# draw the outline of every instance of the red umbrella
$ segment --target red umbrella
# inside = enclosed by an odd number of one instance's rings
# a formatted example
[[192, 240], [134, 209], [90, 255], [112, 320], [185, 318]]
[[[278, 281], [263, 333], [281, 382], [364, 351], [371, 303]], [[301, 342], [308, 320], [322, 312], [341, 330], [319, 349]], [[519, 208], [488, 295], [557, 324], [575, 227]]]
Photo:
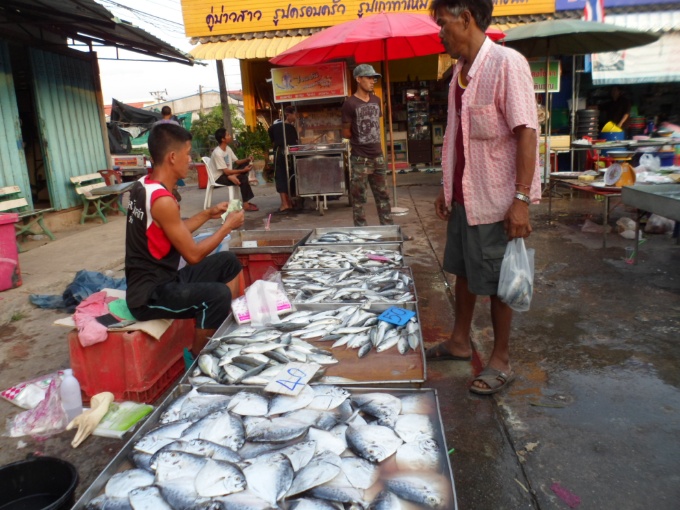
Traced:
[[[274, 64], [284, 66], [311, 65], [338, 59], [353, 58], [356, 63], [384, 61], [390, 140], [393, 145], [389, 70], [388, 61], [442, 53], [446, 50], [441, 43], [439, 36], [440, 28], [430, 16], [422, 14], [402, 13], [380, 13], [339, 24], [318, 32], [270, 60]], [[396, 174], [394, 156], [392, 149], [393, 199], [396, 206]], [[486, 32], [494, 41], [504, 37], [503, 33], [493, 28], [492, 33]]]

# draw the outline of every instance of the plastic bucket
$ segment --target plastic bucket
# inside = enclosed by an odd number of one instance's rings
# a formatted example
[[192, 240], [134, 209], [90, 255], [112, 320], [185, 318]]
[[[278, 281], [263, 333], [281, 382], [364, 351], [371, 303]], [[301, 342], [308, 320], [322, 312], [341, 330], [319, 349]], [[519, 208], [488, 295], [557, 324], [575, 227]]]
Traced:
[[194, 165], [196, 169], [197, 173], [198, 187], [200, 189], [206, 189], [208, 183], [207, 166], [203, 163], [195, 163]]
[[666, 167], [673, 166], [675, 157], [675, 153], [672, 151], [666, 151], [662, 152], [658, 152], [657, 155], [659, 158], [661, 167]]
[[74, 503], [74, 494], [78, 481], [78, 473], [74, 466], [68, 462], [52, 457], [37, 457], [31, 459], [10, 464], [0, 467], [0, 510], [65, 510], [71, 508]]

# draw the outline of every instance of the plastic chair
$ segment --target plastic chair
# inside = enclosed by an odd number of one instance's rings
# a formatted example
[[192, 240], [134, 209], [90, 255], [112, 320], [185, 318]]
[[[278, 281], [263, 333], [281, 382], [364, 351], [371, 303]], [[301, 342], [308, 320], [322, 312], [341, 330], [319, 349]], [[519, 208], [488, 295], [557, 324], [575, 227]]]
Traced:
[[240, 191], [236, 185], [232, 186], [216, 183], [214, 175], [217, 171], [211, 158], [207, 157], [203, 157], [202, 159], [207, 168], [208, 182], [206, 188], [206, 193], [204, 201], [204, 209], [207, 209], [211, 207], [213, 189], [219, 187], [228, 187], [229, 201], [234, 200], [237, 196], [240, 197]]

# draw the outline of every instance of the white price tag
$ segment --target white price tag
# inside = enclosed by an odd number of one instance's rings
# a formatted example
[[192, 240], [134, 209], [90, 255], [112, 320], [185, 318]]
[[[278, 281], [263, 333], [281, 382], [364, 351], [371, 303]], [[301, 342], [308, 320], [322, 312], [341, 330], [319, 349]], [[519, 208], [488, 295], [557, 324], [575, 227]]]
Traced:
[[265, 391], [275, 393], [294, 396], [298, 395], [321, 367], [318, 363], [306, 363], [292, 362], [287, 364], [271, 382], [265, 387]]
[[253, 248], [258, 247], [258, 243], [257, 240], [244, 240], [242, 243], [242, 247], [245, 248]]

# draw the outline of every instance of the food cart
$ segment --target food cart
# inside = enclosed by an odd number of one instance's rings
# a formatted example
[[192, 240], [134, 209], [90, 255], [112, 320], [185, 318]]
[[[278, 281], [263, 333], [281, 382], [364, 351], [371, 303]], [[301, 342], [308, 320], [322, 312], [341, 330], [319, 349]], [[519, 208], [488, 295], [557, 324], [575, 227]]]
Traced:
[[[288, 102], [296, 108], [297, 128], [301, 145], [285, 146], [288, 189], [290, 197], [315, 198], [317, 211], [323, 215], [327, 205], [328, 197], [340, 197], [347, 194], [351, 205], [351, 197], [348, 192], [349, 186], [350, 165], [348, 144], [342, 141], [341, 109], [343, 101], [347, 94], [346, 66], [344, 62], [310, 66], [279, 68], [272, 69], [272, 84], [275, 102], [280, 103]], [[296, 183], [295, 190], [291, 185], [294, 177]]]

